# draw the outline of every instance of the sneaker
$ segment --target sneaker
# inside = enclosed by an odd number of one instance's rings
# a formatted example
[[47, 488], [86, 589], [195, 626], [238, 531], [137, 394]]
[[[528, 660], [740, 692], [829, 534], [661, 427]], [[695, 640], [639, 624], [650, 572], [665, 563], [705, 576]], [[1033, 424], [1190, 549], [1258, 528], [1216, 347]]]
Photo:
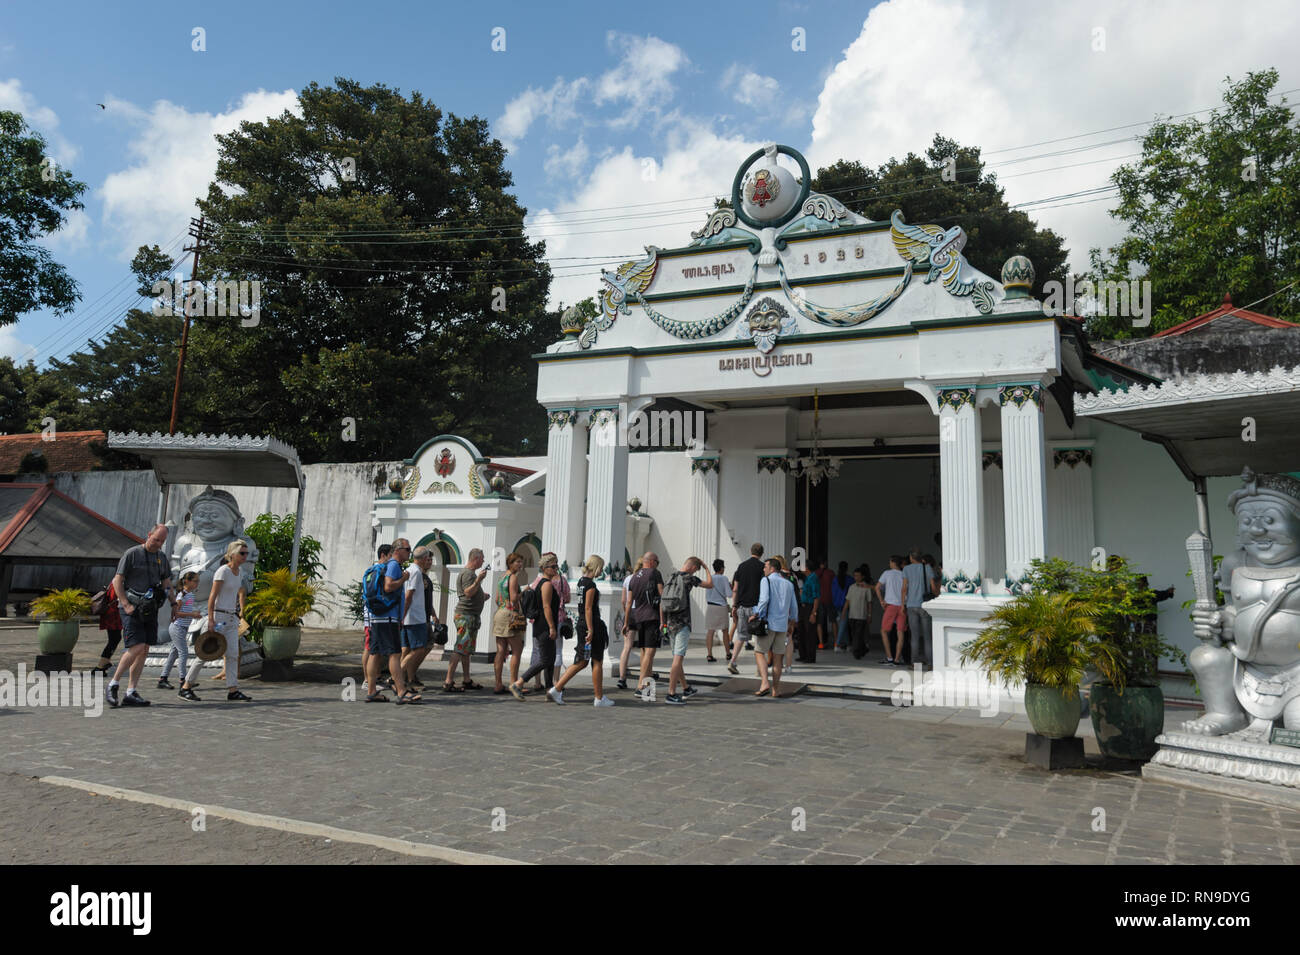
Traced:
[[626, 679], [619, 679], [616, 684], [617, 688], [621, 690], [628, 690], [628, 684]]
[[688, 699], [698, 694], [699, 691], [696, 687], [691, 686], [684, 689], [680, 695], [685, 699]]
[[564, 703], [562, 691], [557, 690], [553, 687], [548, 689], [546, 695], [555, 703], [561, 705], [565, 705]]
[[136, 690], [131, 690], [125, 696], [122, 701], [122, 705], [127, 706], [149, 706], [150, 702], [142, 698]]
[[521, 688], [514, 684], [510, 684], [508, 688], [510, 693], [519, 701], [525, 701], [526, 698]]
[[168, 681], [168, 679], [164, 677], [158, 680], [157, 688], [162, 689], [171, 690], [176, 688]]
[[730, 663], [727, 666], [728, 672], [733, 675], [739, 675], [739, 670], [734, 664]]
[[746, 642], [745, 647], [744, 645], [744, 650], [748, 652], [753, 652], [754, 648], [751, 642]]
[[201, 700], [191, 688], [182, 688], [177, 695], [182, 699], [193, 702], [200, 702]]
[[105, 693], [106, 700], [112, 708], [116, 708], [120, 705], [119, 698], [119, 686], [115, 684], [111, 684], [107, 686]]
[[228, 692], [227, 697], [227, 701], [251, 701], [251, 698], [237, 689], [236, 690]]
[[607, 697], [603, 697], [593, 700], [593, 706], [598, 708], [611, 707], [615, 705], [615, 701]]
[[672, 705], [684, 705], [685, 701], [681, 694], [670, 694], [665, 697], [664, 703]]

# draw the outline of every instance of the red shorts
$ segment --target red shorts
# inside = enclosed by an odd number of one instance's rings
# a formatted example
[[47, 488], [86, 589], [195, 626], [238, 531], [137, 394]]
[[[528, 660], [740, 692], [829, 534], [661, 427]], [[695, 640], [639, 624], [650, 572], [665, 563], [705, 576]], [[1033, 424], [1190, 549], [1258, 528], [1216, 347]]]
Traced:
[[897, 628], [900, 634], [906, 629], [906, 614], [903, 606], [899, 605], [886, 605], [883, 616], [882, 625], [882, 633], [888, 633], [893, 627], [895, 622], [897, 622]]

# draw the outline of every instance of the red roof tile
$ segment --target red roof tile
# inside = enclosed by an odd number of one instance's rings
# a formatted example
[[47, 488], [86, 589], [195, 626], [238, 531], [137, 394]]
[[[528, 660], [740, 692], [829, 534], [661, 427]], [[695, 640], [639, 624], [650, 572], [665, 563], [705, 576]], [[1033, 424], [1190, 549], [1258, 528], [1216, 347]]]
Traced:
[[1269, 328], [1286, 328], [1295, 329], [1300, 327], [1293, 323], [1260, 313], [1233, 307], [1230, 293], [1224, 296], [1223, 304], [1219, 308], [1192, 318], [1172, 327], [1157, 333], [1151, 337], [1166, 337], [1184, 334], [1204, 326], [1215, 320], [1230, 315]]
[[106, 443], [106, 432], [97, 431], [55, 431], [53, 440], [45, 440], [43, 433], [8, 435], [0, 435], [0, 475], [14, 475], [20, 473], [22, 461], [29, 452], [36, 451], [43, 455], [47, 463], [46, 472], [51, 473], [66, 471], [89, 471], [98, 467], [100, 463], [99, 457], [91, 447], [92, 443]]

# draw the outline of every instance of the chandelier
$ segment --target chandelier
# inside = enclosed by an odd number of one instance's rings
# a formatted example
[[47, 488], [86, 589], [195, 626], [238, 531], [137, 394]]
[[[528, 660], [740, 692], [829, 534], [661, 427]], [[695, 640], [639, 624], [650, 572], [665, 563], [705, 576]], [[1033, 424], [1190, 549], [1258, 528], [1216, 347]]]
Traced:
[[792, 476], [806, 478], [812, 486], [817, 486], [825, 478], [834, 478], [839, 477], [840, 459], [824, 454], [821, 445], [821, 433], [819, 415], [819, 395], [815, 389], [814, 396], [814, 422], [812, 432], [812, 447], [809, 455], [797, 458], [792, 468]]

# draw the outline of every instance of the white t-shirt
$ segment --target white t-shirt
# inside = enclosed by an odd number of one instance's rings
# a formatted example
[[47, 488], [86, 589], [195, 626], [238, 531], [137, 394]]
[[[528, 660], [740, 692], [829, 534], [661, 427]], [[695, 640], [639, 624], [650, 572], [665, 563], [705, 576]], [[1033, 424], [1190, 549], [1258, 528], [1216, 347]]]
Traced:
[[407, 568], [410, 574], [404, 586], [404, 596], [410, 594], [410, 605], [403, 618], [402, 622], [403, 626], [416, 626], [427, 623], [424, 596], [424, 580], [423, 573], [414, 562]]
[[238, 613], [238, 595], [242, 586], [240, 576], [234, 572], [230, 565], [226, 564], [218, 568], [214, 575], [214, 584], [219, 581], [222, 585], [216, 597], [215, 608], [218, 611], [233, 613]]
[[884, 594], [884, 604], [889, 605], [903, 605], [902, 591], [905, 578], [902, 571], [892, 568], [881, 574], [879, 581], [883, 586]]

